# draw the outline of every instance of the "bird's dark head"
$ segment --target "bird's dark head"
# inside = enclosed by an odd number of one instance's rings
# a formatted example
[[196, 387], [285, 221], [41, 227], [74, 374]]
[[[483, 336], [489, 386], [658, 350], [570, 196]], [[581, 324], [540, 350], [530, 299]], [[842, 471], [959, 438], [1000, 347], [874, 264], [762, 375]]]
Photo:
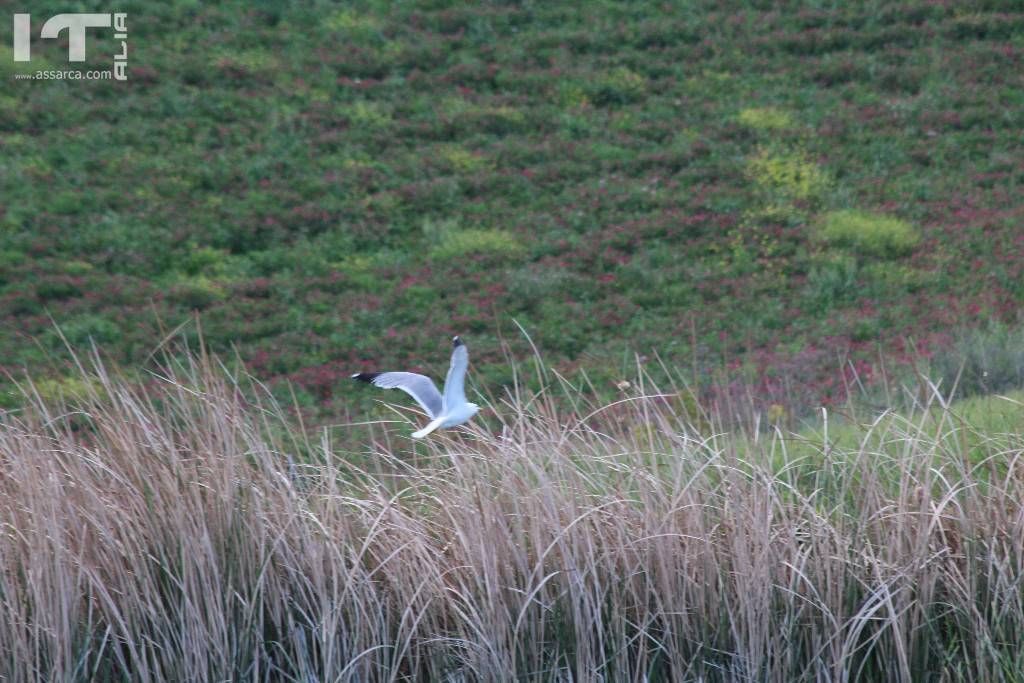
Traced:
[[456, 348], [464, 345], [464, 343], [460, 337], [461, 336], [455, 335], [452, 340], [452, 344], [453, 348]]

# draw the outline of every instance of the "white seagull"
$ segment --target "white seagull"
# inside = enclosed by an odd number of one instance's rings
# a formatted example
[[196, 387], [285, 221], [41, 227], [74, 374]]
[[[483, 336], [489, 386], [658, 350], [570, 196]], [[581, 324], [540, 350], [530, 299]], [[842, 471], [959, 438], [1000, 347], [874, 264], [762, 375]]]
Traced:
[[392, 389], [400, 389], [413, 397], [432, 420], [425, 428], [411, 434], [413, 438], [420, 439], [440, 428], [448, 428], [463, 424], [472, 418], [480, 409], [478, 405], [467, 402], [464, 389], [465, 376], [468, 366], [468, 350], [458, 335], [452, 341], [453, 348], [450, 365], [445, 382], [443, 395], [439, 392], [431, 379], [423, 375], [409, 372], [357, 373], [352, 378], [381, 388]]

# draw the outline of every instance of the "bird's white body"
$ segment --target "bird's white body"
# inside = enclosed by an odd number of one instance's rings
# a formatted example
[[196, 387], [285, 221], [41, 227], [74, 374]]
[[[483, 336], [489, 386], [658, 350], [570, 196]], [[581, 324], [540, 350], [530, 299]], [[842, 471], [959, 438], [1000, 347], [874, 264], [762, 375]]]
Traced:
[[457, 406], [449, 412], [444, 413], [433, 420], [424, 428], [412, 434], [412, 438], [422, 438], [426, 436], [437, 429], [454, 427], [466, 423], [479, 411], [479, 407], [475, 404], [467, 402], [460, 406]]
[[429, 378], [415, 373], [401, 372], [369, 373], [356, 373], [352, 378], [373, 384], [382, 388], [398, 388], [411, 395], [432, 419], [426, 427], [412, 434], [412, 438], [423, 438], [438, 429], [454, 427], [466, 423], [480, 410], [479, 406], [466, 400], [464, 389], [465, 374], [468, 368], [468, 349], [457, 335], [453, 340], [453, 349], [450, 366], [445, 383], [443, 396], [436, 388]]

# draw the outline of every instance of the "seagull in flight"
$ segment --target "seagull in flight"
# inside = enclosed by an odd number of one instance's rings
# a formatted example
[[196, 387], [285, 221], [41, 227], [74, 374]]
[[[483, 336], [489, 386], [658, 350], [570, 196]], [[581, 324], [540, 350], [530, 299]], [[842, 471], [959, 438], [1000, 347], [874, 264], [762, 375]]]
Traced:
[[353, 379], [387, 389], [399, 389], [412, 396], [432, 420], [426, 427], [412, 434], [413, 438], [420, 439], [440, 428], [448, 428], [463, 424], [472, 418], [480, 409], [478, 405], [467, 402], [464, 389], [465, 376], [468, 366], [468, 349], [459, 336], [455, 336], [452, 341], [453, 348], [450, 365], [445, 382], [443, 395], [439, 392], [431, 379], [423, 375], [408, 372], [358, 373], [351, 375]]

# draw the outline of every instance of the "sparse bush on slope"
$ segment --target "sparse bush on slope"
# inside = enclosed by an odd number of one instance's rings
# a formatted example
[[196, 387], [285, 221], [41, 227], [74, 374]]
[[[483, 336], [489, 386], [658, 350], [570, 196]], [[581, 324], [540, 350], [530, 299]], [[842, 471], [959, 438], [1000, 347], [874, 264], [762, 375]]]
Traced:
[[175, 369], [145, 394], [102, 372], [82, 384], [76, 410], [53, 402], [3, 416], [0, 431], [0, 676], [5, 681], [236, 681], [869, 680], [1012, 680], [1023, 667], [1024, 487], [1021, 433], [973, 434], [949, 411], [932, 411], [848, 429], [838, 445], [828, 431], [812, 439], [701, 437], [674, 410], [680, 403], [675, 393], [630, 396], [614, 405], [555, 411], [555, 386], [540, 394], [511, 396], [496, 406], [500, 421], [438, 438], [413, 452], [401, 428], [373, 424], [366, 453], [337, 452], [329, 438], [294, 432], [273, 406], [243, 396], [260, 396], [200, 360]]
[[819, 229], [820, 236], [827, 243], [851, 248], [855, 251], [871, 257], [892, 258], [907, 255], [920, 241], [920, 236], [916, 228], [906, 222], [894, 217], [852, 210], [833, 211], [825, 216]]
[[992, 322], [984, 329], [960, 331], [954, 346], [954, 353], [940, 355], [932, 360], [932, 375], [946, 377], [950, 387], [955, 380], [960, 394], [967, 396], [1012, 390], [1024, 386], [1024, 326], [1010, 326]]

